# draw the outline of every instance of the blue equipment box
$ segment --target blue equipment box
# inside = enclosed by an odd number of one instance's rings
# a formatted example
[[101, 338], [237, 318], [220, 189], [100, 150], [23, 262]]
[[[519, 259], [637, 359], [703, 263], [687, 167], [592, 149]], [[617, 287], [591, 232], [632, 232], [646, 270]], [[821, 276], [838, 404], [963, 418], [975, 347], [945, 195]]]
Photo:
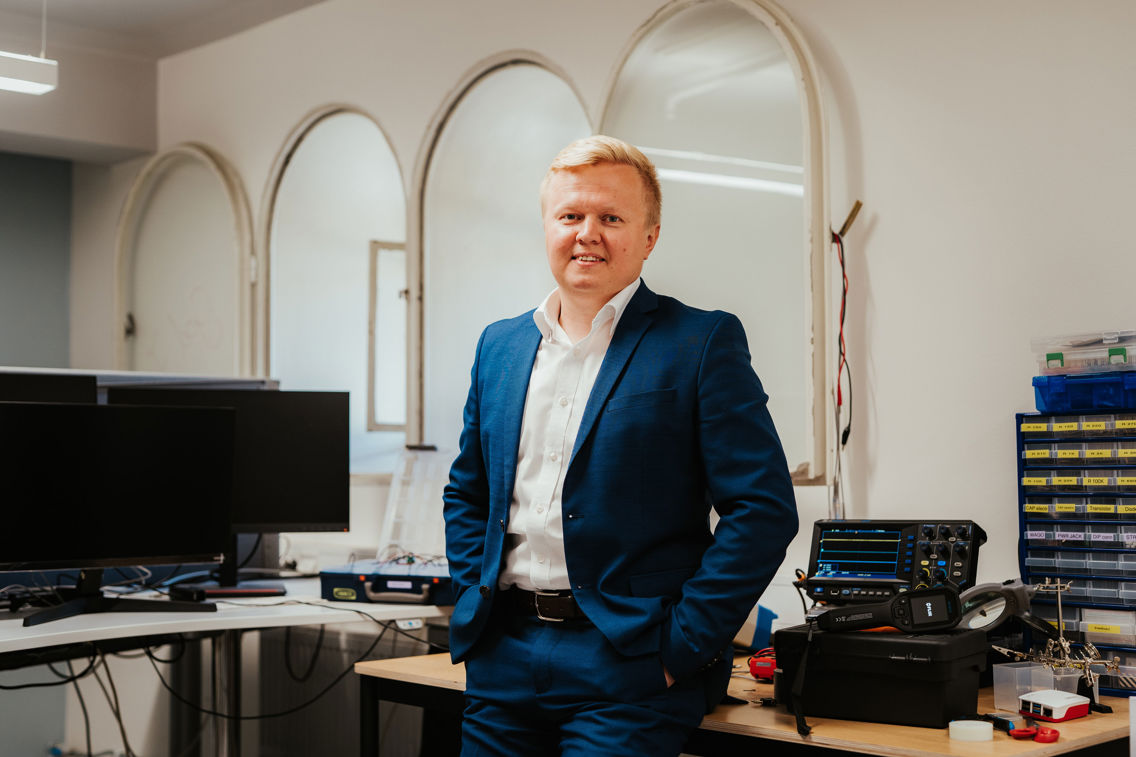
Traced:
[[1090, 411], [1101, 410], [1136, 409], [1136, 371], [1114, 371], [1109, 373], [1074, 375], [1049, 375], [1035, 376], [1032, 381], [1035, 391], [1035, 402], [1038, 412], [1063, 412], [1083, 410]]
[[402, 559], [358, 561], [350, 564], [320, 570], [321, 596], [324, 600], [335, 601], [388, 603], [411, 603], [435, 605], [453, 605], [454, 599], [447, 561], [443, 559], [409, 562]]

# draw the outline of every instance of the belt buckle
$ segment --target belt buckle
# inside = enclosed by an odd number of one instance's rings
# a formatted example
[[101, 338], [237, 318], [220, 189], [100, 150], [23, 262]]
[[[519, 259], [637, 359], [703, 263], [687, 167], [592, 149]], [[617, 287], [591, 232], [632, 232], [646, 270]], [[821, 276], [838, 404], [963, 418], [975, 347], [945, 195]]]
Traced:
[[549, 617], [542, 614], [540, 597], [560, 597], [559, 592], [553, 591], [534, 590], [534, 606], [538, 619], [548, 622], [564, 622], [566, 618]]

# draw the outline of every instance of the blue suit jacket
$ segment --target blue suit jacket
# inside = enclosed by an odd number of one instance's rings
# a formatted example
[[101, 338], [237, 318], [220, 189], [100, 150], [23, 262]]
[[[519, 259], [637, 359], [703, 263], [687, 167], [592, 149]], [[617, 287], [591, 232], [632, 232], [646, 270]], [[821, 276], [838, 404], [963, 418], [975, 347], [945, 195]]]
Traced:
[[[767, 398], [752, 368], [744, 331], [737, 318], [727, 313], [696, 310], [641, 285], [619, 321], [585, 409], [565, 480], [562, 503], [567, 569], [578, 604], [616, 648], [627, 655], [656, 653], [676, 679], [708, 667], [727, 647], [781, 563], [798, 525], [793, 492], [784, 454], [766, 406]], [[444, 496], [447, 555], [457, 598], [451, 620], [451, 651], [455, 661], [464, 659], [484, 628], [497, 588], [514, 480], [527, 385], [541, 336], [530, 313], [488, 326], [478, 344], [458, 454]], [[708, 524], [711, 505], [721, 517], [713, 534]]]

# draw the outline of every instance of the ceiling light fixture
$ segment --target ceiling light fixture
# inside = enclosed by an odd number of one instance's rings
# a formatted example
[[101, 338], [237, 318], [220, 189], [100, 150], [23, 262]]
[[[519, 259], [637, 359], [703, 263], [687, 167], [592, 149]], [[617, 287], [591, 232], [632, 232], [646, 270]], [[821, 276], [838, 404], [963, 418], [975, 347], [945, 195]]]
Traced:
[[58, 83], [58, 61], [45, 58], [46, 40], [46, 0], [42, 0], [41, 33], [41, 45], [39, 57], [0, 51], [0, 89], [29, 94], [40, 95], [55, 89]]

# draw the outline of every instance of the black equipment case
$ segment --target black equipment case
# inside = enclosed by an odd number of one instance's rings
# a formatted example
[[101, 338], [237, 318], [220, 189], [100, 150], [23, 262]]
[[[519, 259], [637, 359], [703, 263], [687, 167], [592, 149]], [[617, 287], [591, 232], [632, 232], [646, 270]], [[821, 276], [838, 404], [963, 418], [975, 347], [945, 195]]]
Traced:
[[805, 716], [811, 716], [943, 728], [952, 720], [976, 715], [980, 672], [985, 668], [989, 646], [983, 630], [967, 630], [936, 634], [907, 634], [880, 632], [825, 632], [814, 629], [807, 656], [799, 703], [792, 693], [808, 637], [808, 627], [804, 625], [778, 630], [773, 639], [776, 661], [775, 698], [795, 714], [799, 705]]

